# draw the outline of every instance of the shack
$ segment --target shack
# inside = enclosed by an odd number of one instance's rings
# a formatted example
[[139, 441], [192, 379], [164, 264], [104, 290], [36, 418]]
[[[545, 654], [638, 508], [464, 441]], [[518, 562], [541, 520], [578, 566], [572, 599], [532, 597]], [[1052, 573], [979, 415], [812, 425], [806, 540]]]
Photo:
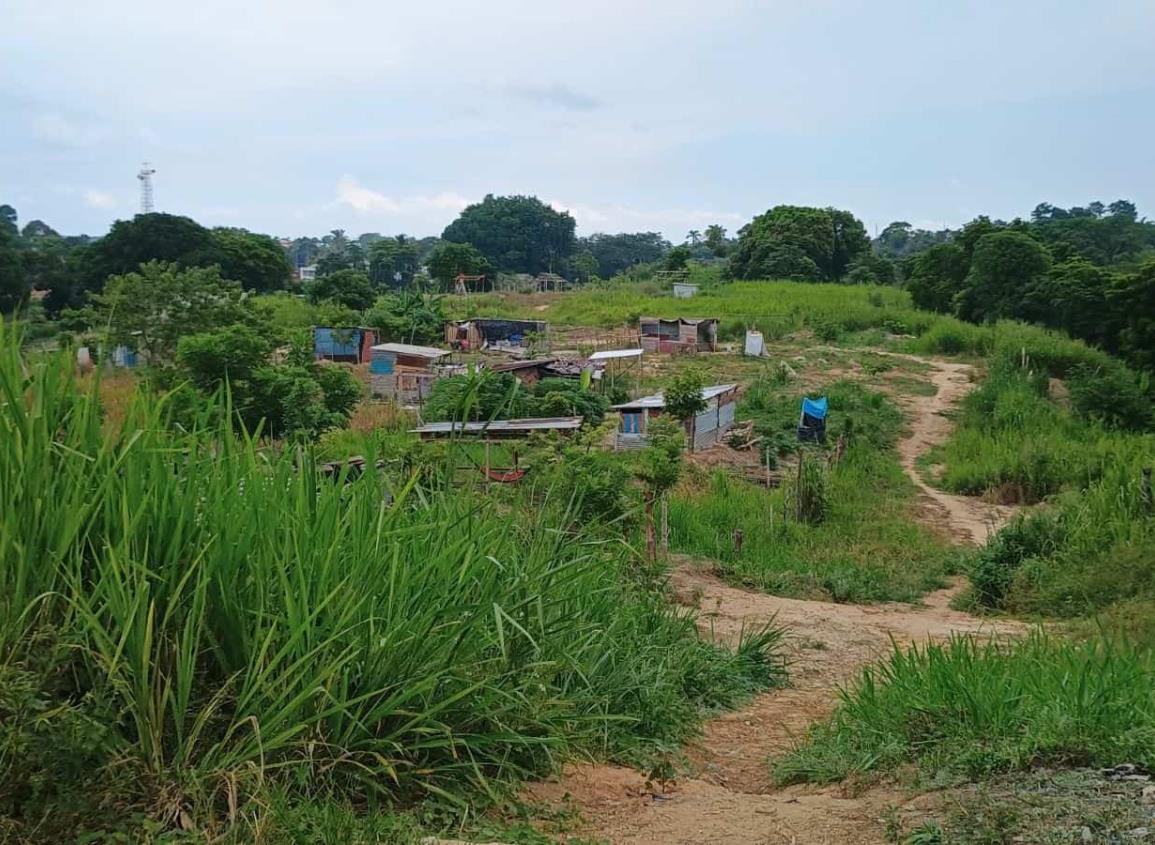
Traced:
[[326, 360], [357, 364], [368, 362], [371, 357], [371, 347], [378, 342], [378, 335], [375, 329], [364, 327], [328, 327], [314, 326], [313, 331], [314, 354], [315, 360]]
[[496, 318], [474, 318], [468, 320], [450, 321], [446, 326], [446, 341], [452, 349], [466, 351], [488, 350], [521, 351], [527, 346], [531, 337], [548, 337], [549, 325], [547, 321], [502, 319]]
[[583, 420], [582, 416], [572, 417], [530, 418], [503, 420], [457, 422], [451, 421], [431, 422], [410, 430], [424, 440], [463, 434], [483, 436], [487, 439], [513, 439], [525, 437], [534, 432], [549, 431], [570, 432], [575, 431], [581, 427]]
[[591, 377], [595, 378], [604, 365], [591, 360], [576, 358], [549, 358], [518, 360], [495, 364], [488, 367], [494, 372], [509, 372], [526, 386], [531, 386], [544, 378], [567, 378], [576, 379], [581, 378], [582, 372], [587, 369], [591, 371]]
[[718, 319], [714, 318], [699, 319], [642, 317], [639, 321], [642, 348], [646, 351], [667, 353], [709, 351], [716, 351]]
[[676, 298], [690, 298], [696, 295], [699, 289], [698, 285], [684, 282], [678, 282], [673, 285], [673, 296]]
[[[738, 384], [720, 384], [702, 388], [702, 397], [707, 407], [686, 423], [686, 434], [692, 450], [705, 449], [720, 441], [734, 425], [738, 388]], [[611, 406], [619, 415], [620, 423], [614, 441], [615, 449], [641, 448], [647, 444], [648, 422], [665, 411], [664, 393], [659, 393]]]
[[421, 404], [428, 395], [435, 381], [453, 373], [456, 369], [439, 363], [451, 354], [448, 350], [400, 343], [386, 343], [373, 346], [371, 350], [370, 371], [370, 385], [373, 396], [393, 399], [403, 404]]

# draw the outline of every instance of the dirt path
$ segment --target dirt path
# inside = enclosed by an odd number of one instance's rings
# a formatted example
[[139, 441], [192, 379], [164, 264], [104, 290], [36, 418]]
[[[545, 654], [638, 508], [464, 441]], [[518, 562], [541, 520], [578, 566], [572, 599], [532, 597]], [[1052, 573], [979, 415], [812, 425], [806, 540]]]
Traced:
[[927, 508], [926, 517], [959, 541], [981, 544], [1011, 516], [1012, 508], [989, 504], [979, 499], [949, 494], [929, 486], [923, 479], [916, 465], [919, 458], [931, 448], [946, 441], [953, 425], [943, 413], [955, 407], [972, 386], [971, 379], [973, 369], [971, 365], [923, 359], [915, 359], [932, 367], [929, 376], [937, 391], [934, 395], [905, 397], [902, 401], [910, 421], [910, 432], [897, 445], [903, 469], [918, 488]]
[[[571, 803], [587, 822], [573, 834], [621, 845], [827, 845], [884, 843], [883, 815], [892, 805], [915, 812], [921, 803], [887, 787], [857, 790], [847, 785], [776, 788], [771, 781], [768, 760], [786, 752], [810, 724], [828, 715], [836, 704], [838, 687], [854, 678], [864, 666], [885, 655], [894, 642], [902, 644], [949, 637], [953, 632], [1012, 636], [1022, 631], [1013, 623], [990, 624], [948, 607], [962, 583], [928, 595], [922, 607], [897, 604], [862, 606], [787, 599], [730, 587], [711, 574], [709, 564], [680, 558], [670, 579], [677, 602], [700, 609], [699, 626], [709, 635], [732, 642], [742, 629], [775, 619], [790, 632], [791, 682], [789, 688], [758, 695], [745, 707], [707, 722], [701, 738], [686, 749], [692, 774], [663, 789], [647, 783], [643, 774], [623, 767], [590, 764], [568, 767], [558, 779], [533, 786], [529, 797], [556, 805]], [[936, 395], [904, 399], [911, 429], [899, 446], [902, 464], [922, 494], [924, 517], [961, 543], [984, 542], [991, 528], [1006, 519], [1009, 511], [938, 491], [925, 484], [915, 466], [919, 456], [949, 436], [950, 422], [943, 415], [971, 388], [968, 366], [927, 360]]]

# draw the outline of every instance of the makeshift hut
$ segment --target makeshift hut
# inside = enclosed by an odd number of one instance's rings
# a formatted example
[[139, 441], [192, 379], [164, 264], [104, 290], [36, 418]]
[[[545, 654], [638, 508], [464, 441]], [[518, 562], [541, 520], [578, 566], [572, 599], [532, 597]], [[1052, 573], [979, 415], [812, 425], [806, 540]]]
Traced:
[[690, 298], [696, 295], [699, 289], [698, 285], [684, 282], [678, 282], [673, 285], [673, 296], [676, 298]]
[[578, 358], [547, 358], [509, 361], [488, 366], [494, 372], [509, 372], [526, 386], [531, 386], [544, 378], [580, 378], [583, 371], [589, 369], [592, 374], [603, 368], [596, 362]]
[[475, 318], [467, 320], [450, 321], [446, 326], [446, 341], [453, 350], [476, 351], [486, 349], [509, 351], [520, 351], [525, 348], [531, 336], [548, 336], [549, 323], [545, 321], [486, 318]]
[[799, 442], [821, 444], [826, 442], [826, 420], [828, 408], [828, 402], [827, 397], [821, 397], [817, 399], [803, 398], [797, 434]]
[[435, 381], [453, 373], [456, 369], [438, 364], [451, 354], [449, 350], [398, 343], [386, 343], [373, 346], [371, 350], [370, 373], [371, 392], [376, 397], [389, 398], [405, 404], [421, 404], [428, 395]]
[[376, 329], [364, 327], [328, 327], [314, 326], [313, 332], [314, 356], [316, 360], [326, 360], [356, 364], [360, 364], [370, 360], [372, 346], [377, 343], [378, 335]]
[[639, 321], [642, 348], [646, 351], [656, 351], [665, 353], [711, 351], [716, 350], [718, 320], [714, 318], [699, 319], [642, 317]]
[[745, 335], [744, 352], [745, 356], [761, 357], [769, 355], [765, 343], [764, 338], [761, 332], [756, 330], [747, 330]]
[[[734, 424], [738, 390], [738, 384], [720, 384], [702, 388], [702, 398], [706, 403], [706, 407], [694, 417], [686, 422], [686, 432], [692, 450], [704, 449], [721, 441]], [[665, 409], [664, 393], [659, 393], [611, 406], [619, 415], [619, 428], [615, 435], [615, 449], [641, 448], [648, 442], [647, 434], [649, 421], [663, 413]]]

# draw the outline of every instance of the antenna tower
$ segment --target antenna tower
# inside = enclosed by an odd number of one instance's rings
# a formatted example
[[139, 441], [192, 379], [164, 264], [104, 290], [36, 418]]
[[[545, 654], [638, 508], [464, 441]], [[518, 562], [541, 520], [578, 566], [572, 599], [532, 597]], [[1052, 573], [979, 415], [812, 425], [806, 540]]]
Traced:
[[152, 177], [157, 171], [146, 161], [137, 175], [141, 185], [141, 214], [148, 214], [154, 212], [154, 207]]

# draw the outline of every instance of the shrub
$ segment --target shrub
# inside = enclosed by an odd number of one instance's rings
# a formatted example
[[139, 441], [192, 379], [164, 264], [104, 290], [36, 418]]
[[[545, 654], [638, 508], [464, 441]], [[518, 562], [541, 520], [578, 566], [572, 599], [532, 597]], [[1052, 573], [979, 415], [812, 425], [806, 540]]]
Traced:
[[1094, 367], [1087, 364], [1081, 364], [1076, 366], [1068, 378], [1067, 384], [1073, 408], [1082, 416], [1099, 421], [1111, 427], [1135, 430], [1145, 430], [1152, 425], [1152, 402], [1147, 389], [1140, 377], [1121, 365]]
[[1064, 539], [1062, 525], [1052, 513], [1040, 512], [1018, 518], [998, 532], [983, 548], [976, 552], [969, 569], [970, 582], [974, 597], [979, 605], [989, 608], [1003, 608], [1011, 585], [1019, 568], [1029, 559], [1048, 556], [1061, 546]]

